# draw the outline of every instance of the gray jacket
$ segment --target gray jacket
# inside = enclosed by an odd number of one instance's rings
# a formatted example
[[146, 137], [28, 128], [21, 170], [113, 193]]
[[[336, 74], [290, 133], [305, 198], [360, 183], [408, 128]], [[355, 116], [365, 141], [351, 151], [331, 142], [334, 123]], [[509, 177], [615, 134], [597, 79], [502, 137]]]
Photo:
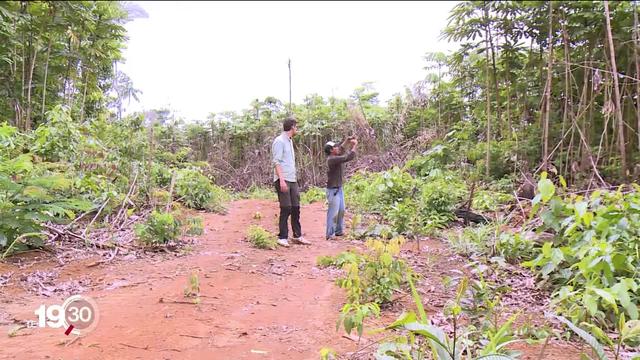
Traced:
[[280, 165], [282, 168], [283, 176], [286, 181], [293, 182], [297, 182], [295, 163], [295, 156], [292, 141], [284, 131], [283, 133], [274, 139], [272, 146], [272, 161], [274, 168], [274, 181], [279, 180], [275, 169], [275, 165]]

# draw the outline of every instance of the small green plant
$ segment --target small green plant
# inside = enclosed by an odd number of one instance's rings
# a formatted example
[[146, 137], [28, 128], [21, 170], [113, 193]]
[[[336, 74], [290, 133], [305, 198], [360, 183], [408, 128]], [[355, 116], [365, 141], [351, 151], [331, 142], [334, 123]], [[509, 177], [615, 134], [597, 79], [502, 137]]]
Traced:
[[490, 241], [494, 234], [493, 227], [486, 225], [480, 225], [475, 227], [466, 227], [460, 232], [448, 237], [448, 241], [455, 252], [465, 255], [477, 255], [488, 254], [490, 251], [492, 241]]
[[190, 236], [199, 236], [203, 234], [204, 232], [204, 219], [200, 216], [196, 216], [198, 217], [191, 217], [187, 219], [186, 224], [187, 229], [186, 230], [186, 234]]
[[247, 240], [254, 246], [261, 249], [274, 249], [277, 247], [277, 243], [274, 235], [273, 235], [261, 227], [255, 225], [251, 225], [247, 232]]
[[356, 213], [358, 214], [353, 215], [349, 221], [349, 230], [350, 228], [349, 237], [351, 239], [358, 239], [360, 236], [361, 232], [359, 228], [362, 223], [362, 216], [360, 213]]
[[363, 303], [372, 302], [378, 304], [384, 304], [390, 302], [394, 291], [400, 288], [404, 283], [407, 266], [402, 260], [397, 258], [401, 246], [404, 242], [404, 238], [396, 237], [388, 241], [370, 239], [366, 241], [367, 251], [364, 255], [345, 251], [334, 258], [328, 257], [323, 257], [317, 260], [319, 265], [326, 265], [341, 266], [346, 273], [345, 277], [338, 278], [336, 282], [339, 287], [344, 288], [347, 292], [348, 303]]
[[160, 245], [177, 240], [180, 235], [180, 223], [174, 217], [172, 213], [168, 213], [153, 211], [149, 216], [145, 223], [136, 225], [135, 232], [138, 237], [143, 243], [153, 245]]
[[320, 360], [335, 360], [336, 358], [336, 352], [332, 349], [327, 347], [323, 347], [320, 351]]
[[468, 339], [467, 329], [461, 328], [460, 317], [463, 310], [460, 303], [467, 289], [468, 279], [464, 277], [459, 283], [455, 298], [446, 307], [446, 312], [450, 317], [453, 324], [453, 336], [448, 336], [443, 329], [431, 324], [427, 317], [420, 297], [413, 283], [412, 276], [407, 276], [418, 314], [412, 312], [404, 313], [394, 322], [383, 329], [376, 330], [379, 332], [398, 329], [406, 330], [409, 334], [397, 336], [394, 341], [380, 343], [375, 355], [377, 359], [422, 359], [430, 357], [437, 360], [485, 359], [502, 360], [512, 359], [511, 355], [506, 346], [514, 341], [511, 328], [516, 316], [511, 317], [497, 329], [485, 333], [481, 341], [473, 342]]
[[400, 288], [405, 283], [405, 274], [408, 268], [405, 262], [398, 258], [402, 244], [405, 242], [404, 237], [398, 236], [386, 242], [384, 241], [371, 239], [366, 242], [368, 252], [365, 256], [365, 261], [362, 268], [362, 275], [365, 287], [363, 292], [365, 299], [369, 299], [378, 304], [384, 304], [390, 302], [394, 291]]
[[254, 220], [258, 220], [262, 219], [262, 213], [258, 211], [254, 213], [253, 218]]
[[198, 274], [196, 271], [193, 271], [189, 278], [188, 283], [184, 290], [184, 296], [187, 298], [194, 298], [194, 303], [195, 301], [199, 302], [200, 288], [200, 286]]
[[342, 324], [346, 333], [350, 335], [353, 329], [356, 329], [359, 337], [362, 337], [364, 325], [364, 319], [371, 316], [380, 317], [380, 306], [374, 302], [363, 304], [356, 302], [354, 303], [348, 303], [344, 305], [341, 311], [341, 315], [336, 325], [336, 330], [337, 332]]
[[414, 199], [407, 198], [391, 207], [386, 216], [396, 232], [404, 234], [412, 234], [419, 233], [420, 219], [418, 212], [418, 205]]
[[504, 258], [507, 262], [514, 263], [524, 259], [529, 259], [533, 257], [535, 253], [534, 247], [535, 243], [532, 239], [524, 234], [516, 233], [502, 232], [499, 236], [496, 242], [496, 253]]

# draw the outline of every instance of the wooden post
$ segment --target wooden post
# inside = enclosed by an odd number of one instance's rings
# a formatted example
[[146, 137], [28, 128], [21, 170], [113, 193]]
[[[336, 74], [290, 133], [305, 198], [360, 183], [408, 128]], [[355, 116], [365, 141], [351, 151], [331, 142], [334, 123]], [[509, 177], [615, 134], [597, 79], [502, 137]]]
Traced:
[[291, 69], [291, 59], [289, 59], [288, 62], [289, 80], [289, 115], [293, 114], [292, 113], [292, 93], [291, 86], [292, 82]]

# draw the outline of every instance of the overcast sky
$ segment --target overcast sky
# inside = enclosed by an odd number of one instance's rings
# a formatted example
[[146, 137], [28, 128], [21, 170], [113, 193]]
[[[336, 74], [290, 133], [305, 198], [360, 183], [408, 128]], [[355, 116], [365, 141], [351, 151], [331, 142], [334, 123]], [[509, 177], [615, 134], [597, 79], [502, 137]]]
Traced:
[[274, 96], [285, 102], [289, 101], [287, 60], [291, 58], [293, 102], [300, 102], [307, 94], [316, 93], [325, 96], [346, 97], [363, 82], [371, 80], [383, 101], [425, 76], [423, 55], [428, 51], [452, 51], [456, 46], [437, 39], [445, 25], [448, 12], [457, 2], [147, 2], [135, 2], [147, 12], [149, 18], [138, 18], [126, 24], [129, 38], [124, 54], [126, 61], [119, 67], [130, 76], [136, 88], [142, 91], [139, 105], [132, 102], [129, 111], [169, 107], [188, 120], [205, 118], [210, 112], [239, 111], [248, 107], [251, 100]]

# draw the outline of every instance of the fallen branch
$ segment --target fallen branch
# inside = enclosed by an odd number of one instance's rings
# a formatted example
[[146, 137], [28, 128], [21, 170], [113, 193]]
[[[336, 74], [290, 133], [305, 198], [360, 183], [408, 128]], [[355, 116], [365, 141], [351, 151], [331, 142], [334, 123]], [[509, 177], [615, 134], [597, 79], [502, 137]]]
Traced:
[[[83, 236], [86, 236], [86, 234], [88, 230], [99, 216], [106, 205], [108, 203], [109, 199], [107, 199], [101, 206], [98, 211], [97, 213], [86, 228], [85, 228], [83, 232]], [[86, 238], [85, 241], [87, 241]]]
[[[137, 181], [138, 174], [137, 170], [133, 180], [128, 192], [124, 199], [120, 209], [112, 223], [113, 225], [118, 224], [119, 220], [120, 220], [120, 216], [123, 216], [123, 222], [126, 217], [125, 206], [127, 202], [131, 203], [129, 199], [133, 192]], [[123, 228], [119, 225], [119, 229]]]
[[524, 219], [526, 219], [526, 216], [525, 211], [520, 201], [520, 199], [514, 190], [514, 196], [521, 211]]
[[80, 337], [78, 336], [76, 337], [72, 340], [66, 343], [65, 346], [66, 347], [70, 346], [71, 345], [76, 342], [76, 341], [80, 339]]
[[65, 226], [65, 230], [67, 230], [71, 228], [71, 226], [81, 219], [85, 216], [94, 211], [93, 210], [93, 209], [84, 213], [77, 217], [70, 223]]
[[89, 267], [93, 267], [102, 264], [110, 262], [114, 259], [118, 252], [119, 248], [117, 246], [109, 258], [105, 260], [101, 260], [88, 265], [86, 266]]
[[168, 299], [160, 298], [158, 303], [172, 303], [179, 304], [198, 305], [208, 305], [215, 306], [216, 304], [204, 302], [185, 301], [179, 300]]
[[126, 346], [132, 348], [143, 350], [149, 350], [149, 345], [145, 346], [147, 347], [142, 347], [131, 345], [124, 343], [118, 343], [121, 345]]

